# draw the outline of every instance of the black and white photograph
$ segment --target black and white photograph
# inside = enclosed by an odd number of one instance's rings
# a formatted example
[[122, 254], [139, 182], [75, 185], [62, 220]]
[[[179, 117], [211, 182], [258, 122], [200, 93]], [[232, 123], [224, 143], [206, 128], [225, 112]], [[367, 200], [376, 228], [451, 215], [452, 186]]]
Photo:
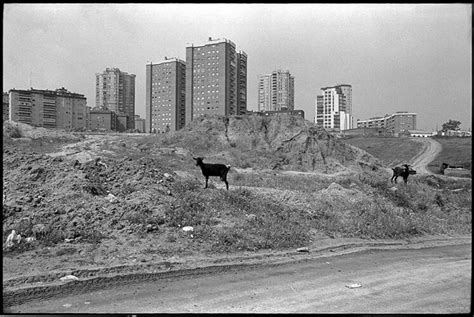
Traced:
[[3, 3], [3, 143], [2, 316], [93, 315], [135, 317], [148, 314], [182, 313], [379, 314], [472, 314], [472, 3]]

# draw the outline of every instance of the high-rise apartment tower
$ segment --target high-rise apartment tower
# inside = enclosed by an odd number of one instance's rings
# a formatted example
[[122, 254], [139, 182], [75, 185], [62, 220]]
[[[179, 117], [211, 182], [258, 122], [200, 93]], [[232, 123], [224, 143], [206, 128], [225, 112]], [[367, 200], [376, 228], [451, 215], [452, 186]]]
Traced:
[[167, 59], [155, 64], [151, 63], [146, 65], [146, 111], [145, 132], [165, 132], [178, 130], [185, 126], [185, 101], [186, 65], [184, 61], [176, 58]]
[[127, 129], [134, 129], [135, 103], [135, 79], [136, 75], [120, 71], [118, 68], [106, 68], [105, 72], [96, 74], [96, 107], [103, 109], [107, 109], [121, 115], [125, 114], [127, 117]]
[[247, 107], [247, 56], [245, 52], [236, 50], [235, 44], [229, 40], [225, 39], [215, 39], [209, 38], [208, 42], [202, 45], [193, 45], [186, 47], [186, 112], [185, 116], [186, 124], [195, 118], [205, 114], [234, 115], [245, 114]]
[[269, 74], [261, 75], [259, 76], [258, 97], [258, 111], [271, 111], [290, 110], [294, 110], [294, 77], [287, 71], [278, 70]]
[[316, 101], [316, 110], [315, 123], [329, 131], [337, 132], [353, 128], [352, 103], [352, 85], [343, 84], [341, 85], [337, 85], [333, 87], [325, 87], [321, 88], [322, 92], [322, 95], [318, 95]]

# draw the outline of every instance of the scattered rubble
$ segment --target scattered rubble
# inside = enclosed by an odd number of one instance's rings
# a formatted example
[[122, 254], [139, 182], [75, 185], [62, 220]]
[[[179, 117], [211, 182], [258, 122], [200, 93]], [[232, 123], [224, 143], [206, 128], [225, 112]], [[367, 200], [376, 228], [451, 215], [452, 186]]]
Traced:
[[79, 278], [73, 275], [66, 275], [68, 276], [61, 277], [60, 280], [63, 281], [70, 281], [79, 280]]
[[298, 252], [309, 252], [309, 248], [307, 247], [301, 247], [296, 250]]

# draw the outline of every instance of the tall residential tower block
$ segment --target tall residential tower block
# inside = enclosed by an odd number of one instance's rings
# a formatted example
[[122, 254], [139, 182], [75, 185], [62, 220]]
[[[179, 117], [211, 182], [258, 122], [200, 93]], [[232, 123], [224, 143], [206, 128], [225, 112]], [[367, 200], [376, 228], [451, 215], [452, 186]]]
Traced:
[[278, 70], [272, 72], [271, 74], [259, 75], [258, 97], [258, 111], [269, 111], [294, 110], [294, 77], [287, 71]]
[[151, 63], [146, 65], [146, 112], [145, 131], [155, 133], [179, 130], [185, 125], [185, 95], [186, 73], [186, 65], [184, 61], [176, 58], [169, 59], [165, 58], [165, 60], [156, 64]]
[[135, 103], [135, 79], [136, 75], [120, 71], [118, 68], [108, 68], [102, 73], [96, 73], [96, 108], [111, 110], [118, 115], [127, 115], [127, 125], [126, 129], [134, 129]]
[[193, 45], [186, 47], [186, 87], [185, 118], [186, 124], [190, 122], [195, 118], [204, 114], [233, 115], [245, 114], [247, 107], [247, 56], [245, 52], [236, 50], [235, 44], [229, 40], [225, 39], [214, 39], [210, 38], [207, 43], [200, 45]]

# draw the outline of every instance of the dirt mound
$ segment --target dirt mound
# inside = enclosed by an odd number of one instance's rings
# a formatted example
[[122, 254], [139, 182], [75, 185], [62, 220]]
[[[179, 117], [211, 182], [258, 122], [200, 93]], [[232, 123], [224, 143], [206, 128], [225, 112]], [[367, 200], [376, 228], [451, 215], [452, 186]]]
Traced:
[[[68, 160], [61, 157], [52, 157], [42, 154], [26, 153], [10, 149], [4, 149], [3, 156], [3, 208], [3, 242], [13, 229], [24, 237], [41, 238], [43, 244], [53, 244], [69, 239], [81, 239], [85, 241], [94, 241], [116, 229], [122, 229], [126, 226], [138, 231], [145, 230], [147, 225], [155, 225], [160, 221], [156, 213], [160, 213], [163, 203], [171, 201], [177, 187], [193, 186], [189, 179], [182, 185], [178, 176], [155, 158], [141, 158], [136, 160], [128, 157], [118, 160], [98, 158], [84, 163], [74, 160]], [[41, 237], [33, 229], [42, 226]], [[133, 217], [142, 217], [134, 220]]]
[[189, 149], [195, 156], [203, 156], [210, 160], [224, 159], [227, 163], [240, 168], [255, 168], [281, 170], [316, 171], [327, 173], [332, 173], [350, 169], [360, 169], [368, 168], [376, 170], [382, 166], [378, 160], [366, 152], [345, 143], [330, 134], [323, 129], [318, 128], [312, 123], [299, 117], [282, 115], [273, 117], [247, 116], [236, 116], [224, 117], [214, 116], [197, 118], [183, 129], [166, 136], [163, 141], [163, 145], [170, 146], [181, 146]]
[[62, 129], [48, 129], [41, 127], [36, 127], [26, 124], [18, 122], [10, 121], [3, 121], [3, 135], [13, 138], [47, 139], [51, 141], [52, 140], [73, 141], [80, 141], [84, 136], [75, 135]]

